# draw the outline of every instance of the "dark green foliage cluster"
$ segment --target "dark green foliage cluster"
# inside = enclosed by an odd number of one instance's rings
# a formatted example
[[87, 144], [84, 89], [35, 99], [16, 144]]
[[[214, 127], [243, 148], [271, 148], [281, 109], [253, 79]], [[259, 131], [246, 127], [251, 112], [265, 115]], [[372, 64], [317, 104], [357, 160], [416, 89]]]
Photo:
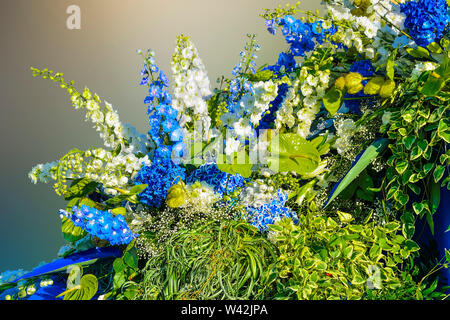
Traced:
[[220, 222], [211, 221], [198, 224], [193, 228], [179, 231], [166, 243], [166, 250], [160, 255], [149, 260], [143, 271], [144, 277], [141, 284], [142, 290], [142, 299], [258, 299], [267, 298], [271, 288], [262, 285], [268, 281], [263, 281], [268, 267], [276, 258], [276, 249], [270, 241], [255, 228], [243, 221], [224, 220]]
[[440, 199], [440, 188], [445, 186], [450, 190], [450, 176], [448, 176], [448, 167], [450, 163], [450, 151], [447, 146], [450, 141], [449, 102], [450, 97], [448, 85], [430, 95], [426, 89], [429, 82], [433, 80], [436, 73], [440, 73], [439, 77], [448, 77], [450, 69], [448, 56], [436, 72], [424, 72], [418, 81], [405, 87], [402, 96], [395, 100], [396, 110], [392, 112], [392, 121], [388, 129], [387, 134], [391, 141], [390, 147], [392, 154], [387, 162], [389, 166], [384, 183], [386, 187], [386, 199], [394, 202], [396, 210], [405, 210], [402, 220], [406, 223], [412, 235], [414, 222], [417, 215], [420, 219], [425, 216], [433, 231], [434, 226], [432, 217], [439, 205]]

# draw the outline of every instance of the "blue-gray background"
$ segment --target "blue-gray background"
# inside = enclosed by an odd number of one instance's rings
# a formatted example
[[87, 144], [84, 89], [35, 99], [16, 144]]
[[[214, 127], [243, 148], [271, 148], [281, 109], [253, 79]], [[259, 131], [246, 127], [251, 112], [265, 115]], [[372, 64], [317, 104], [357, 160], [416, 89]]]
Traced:
[[[181, 33], [191, 36], [207, 68], [213, 84], [219, 75], [230, 76], [232, 69], [239, 59], [239, 53], [245, 43], [247, 33], [256, 33], [262, 47], [257, 64], [274, 63], [286, 46], [280, 34], [275, 37], [267, 32], [260, 14], [263, 8], [273, 8], [289, 1], [259, 0], [73, 0], [1, 0], [0, 5], [0, 102], [1, 112], [0, 121], [1, 151], [0, 166], [0, 272], [9, 269], [31, 269], [42, 261], [52, 261], [64, 241], [61, 235], [58, 209], [65, 207], [65, 202], [53, 192], [51, 184], [32, 185], [26, 174], [34, 165], [58, 159], [73, 147], [84, 149], [94, 146], [102, 146], [101, 140], [89, 123], [84, 122], [82, 111], [74, 111], [65, 92], [50, 82], [33, 78], [29, 70], [31, 66], [63, 72], [67, 80], [74, 80], [78, 88], [89, 87], [117, 109], [122, 121], [133, 124], [143, 133], [147, 130], [146, 110], [143, 104], [145, 90], [138, 86], [141, 61], [135, 50], [151, 48], [156, 52], [157, 63], [170, 75], [170, 59], [174, 49], [176, 36]], [[81, 30], [67, 30], [66, 25], [66, 8], [74, 3], [81, 8]], [[302, 7], [306, 9], [319, 9], [320, 0], [303, 0]]]

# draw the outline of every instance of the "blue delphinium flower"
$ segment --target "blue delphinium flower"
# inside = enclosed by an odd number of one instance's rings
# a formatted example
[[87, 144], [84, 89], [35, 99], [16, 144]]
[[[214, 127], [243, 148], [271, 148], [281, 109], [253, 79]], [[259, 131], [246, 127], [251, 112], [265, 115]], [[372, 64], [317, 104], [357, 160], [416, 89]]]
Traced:
[[71, 220], [74, 224], [74, 225], [83, 229], [90, 234], [104, 240], [109, 241], [112, 245], [129, 244], [137, 235], [132, 233], [127, 224], [123, 216], [119, 214], [115, 216], [111, 212], [97, 210], [97, 209], [83, 205], [79, 207], [74, 206], [71, 213], [64, 210], [60, 210], [60, 215]]
[[216, 193], [222, 197], [226, 194], [230, 194], [234, 192], [237, 188], [243, 187], [245, 183], [245, 179], [239, 174], [232, 175], [219, 170], [216, 164], [204, 164], [196, 170], [187, 178], [187, 182], [191, 184], [197, 182], [195, 181], [205, 182], [213, 187], [215, 193]]
[[[375, 73], [375, 69], [372, 64], [371, 60], [359, 60], [354, 63], [350, 68], [350, 72], [355, 72], [360, 74], [364, 77], [372, 77]], [[353, 100], [345, 100], [345, 106], [351, 113], [360, 114], [361, 112], [360, 108], [361, 106], [361, 99], [355, 99]], [[370, 95], [366, 95], [362, 89], [361, 91], [356, 94], [346, 94], [344, 98], [363, 98], [370, 97]], [[368, 82], [368, 80], [363, 80], [362, 83], [365, 86]]]
[[263, 232], [268, 230], [268, 226], [282, 220], [282, 218], [291, 218], [296, 224], [298, 221], [296, 212], [285, 206], [285, 204], [288, 199], [288, 195], [283, 192], [279, 189], [276, 197], [269, 203], [256, 208], [254, 207], [247, 207], [246, 209], [247, 213], [245, 219], [251, 224]]
[[276, 73], [285, 72], [290, 72], [294, 71], [297, 66], [297, 62], [295, 60], [293, 55], [289, 53], [287, 53], [282, 52], [279, 56], [278, 61], [275, 65], [271, 66], [268, 66], [267, 69]]
[[296, 19], [290, 15], [286, 15], [285, 17], [277, 20], [266, 20], [266, 25], [271, 34], [276, 34], [276, 28], [275, 23], [282, 27], [282, 33], [290, 47], [291, 54], [295, 56], [303, 56], [308, 52], [314, 50], [316, 41], [320, 44], [322, 44], [327, 36], [335, 34], [337, 31], [337, 27], [333, 25], [329, 28], [324, 28], [322, 22], [318, 21], [311, 23], [303, 23], [300, 19]]
[[418, 45], [426, 47], [433, 42], [441, 39], [449, 21], [448, 8], [446, 0], [419, 0], [415, 1], [410, 1], [400, 5], [401, 12], [403, 12], [406, 16], [404, 26], [408, 29], [410, 34]]
[[[149, 135], [155, 143], [156, 147], [151, 165], [142, 167], [135, 179], [135, 184], [147, 184], [148, 186], [139, 196], [142, 203], [150, 206], [159, 208], [167, 197], [167, 193], [170, 187], [181, 179], [185, 180], [185, 169], [179, 166], [186, 151], [184, 143], [184, 133], [179, 124], [177, 119], [178, 113], [172, 106], [172, 97], [168, 90], [169, 81], [164, 72], [157, 67], [154, 63], [153, 53], [149, 52], [145, 57], [146, 61], [143, 72], [143, 76], [150, 77], [153, 82], [147, 82], [149, 89], [149, 96], [146, 97], [145, 102], [148, 106], [149, 126]], [[146, 69], [145, 65], [151, 65], [150, 70]], [[159, 75], [153, 74], [159, 71]]]

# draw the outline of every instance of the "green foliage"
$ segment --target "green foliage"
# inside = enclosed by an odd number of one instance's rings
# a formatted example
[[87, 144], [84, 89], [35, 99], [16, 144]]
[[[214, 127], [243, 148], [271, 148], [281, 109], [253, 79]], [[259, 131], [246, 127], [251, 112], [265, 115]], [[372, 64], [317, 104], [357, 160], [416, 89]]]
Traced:
[[267, 279], [271, 282], [266, 285], [276, 284], [277, 292], [275, 299], [359, 299], [364, 298], [369, 288], [375, 289], [387, 288], [393, 290], [403, 286], [399, 274], [401, 265], [411, 254], [419, 249], [418, 245], [398, 233], [401, 226], [399, 222], [390, 222], [381, 227], [371, 223], [365, 225], [361, 224], [351, 224], [352, 218], [350, 214], [338, 212], [339, 221], [330, 217], [316, 216], [311, 213], [300, 216], [298, 225], [286, 219], [270, 227], [273, 240], [279, 250], [278, 260], [271, 267], [271, 273]]
[[97, 277], [91, 274], [88, 274], [81, 277], [80, 284], [73, 290], [64, 295], [64, 300], [91, 300], [97, 292], [98, 288], [98, 282]]
[[147, 188], [148, 185], [144, 184], [140, 185], [137, 185], [132, 187], [129, 191], [127, 190], [118, 190], [122, 193], [105, 201], [105, 204], [112, 206], [118, 205], [125, 201], [128, 201], [132, 203], [138, 203], [138, 195]]
[[137, 281], [139, 275], [138, 260], [138, 253], [135, 241], [132, 241], [124, 251], [123, 256], [114, 260], [113, 265], [114, 276], [113, 277], [113, 289], [105, 296], [107, 297], [114, 296], [115, 299], [120, 300], [133, 300], [138, 296], [139, 292]]
[[274, 261], [276, 253], [273, 246], [257, 229], [242, 221], [225, 220], [220, 222], [212, 221], [196, 224], [195, 228], [178, 231], [168, 242], [163, 253], [149, 260], [144, 270], [144, 280], [142, 284], [143, 299], [259, 299], [266, 297], [265, 293], [268, 289], [261, 285], [269, 264]]
[[344, 95], [342, 91], [335, 87], [332, 87], [327, 93], [323, 99], [323, 102], [325, 107], [329, 112], [332, 117], [337, 111], [338, 111], [342, 104]]
[[353, 167], [349, 171], [339, 183], [327, 202], [325, 207], [332, 201], [342, 192], [365, 170], [372, 160], [379, 156], [382, 151], [386, 148], [388, 141], [385, 139], [380, 139], [371, 144], [364, 152]]
[[305, 174], [310, 173], [317, 169], [320, 162], [320, 154], [314, 145], [299, 135], [297, 134], [290, 133], [286, 134], [281, 134], [271, 140], [270, 149], [271, 154], [268, 161], [269, 165], [269, 168], [276, 172], [287, 172], [292, 171], [301, 174]]
[[[387, 134], [391, 140], [389, 147], [392, 153], [387, 162], [389, 167], [386, 173], [385, 181], [386, 199], [393, 201], [397, 210], [404, 209], [411, 205], [414, 213], [421, 218], [425, 216], [432, 231], [434, 227], [433, 216], [437, 208], [439, 201], [440, 186], [450, 188], [450, 182], [445, 169], [450, 165], [448, 143], [450, 134], [449, 123], [449, 111], [448, 96], [444, 90], [433, 92], [431, 97], [425, 92], [418, 92], [419, 83], [414, 85], [404, 93], [401, 99], [396, 100], [395, 104], [400, 109], [392, 113], [392, 121]], [[408, 229], [412, 229], [415, 219], [405, 218], [410, 213], [404, 213], [404, 220], [409, 224]], [[412, 194], [419, 195], [427, 195], [421, 199], [412, 201]], [[441, 67], [438, 73], [445, 75], [445, 70]]]
[[217, 165], [218, 169], [224, 172], [231, 174], [231, 175], [238, 174], [242, 175], [245, 178], [249, 178], [252, 172], [253, 165], [247, 152], [244, 150], [239, 152], [235, 152], [230, 155], [231, 160], [224, 154], [218, 156]]

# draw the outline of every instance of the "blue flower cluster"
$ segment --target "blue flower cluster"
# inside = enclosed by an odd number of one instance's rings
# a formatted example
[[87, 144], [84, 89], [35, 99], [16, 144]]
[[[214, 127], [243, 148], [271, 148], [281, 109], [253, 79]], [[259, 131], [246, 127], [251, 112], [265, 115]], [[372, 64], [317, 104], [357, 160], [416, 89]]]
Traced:
[[289, 53], [287, 53], [281, 52], [279, 56], [278, 61], [275, 65], [271, 66], [268, 66], [267, 69], [272, 71], [276, 73], [281, 73], [284, 69], [284, 72], [291, 72], [295, 70], [297, 66], [297, 62], [295, 60], [293, 55]]
[[298, 222], [296, 212], [285, 206], [285, 204], [288, 199], [288, 195], [284, 193], [280, 188], [278, 191], [277, 197], [273, 199], [270, 203], [263, 205], [257, 208], [251, 207], [246, 207], [247, 214], [246, 218], [248, 222], [263, 232], [268, 230], [268, 225], [273, 224], [278, 221], [281, 221], [283, 217], [290, 218], [296, 223]]
[[409, 33], [414, 39], [417, 44], [424, 47], [428, 46], [431, 43], [442, 38], [444, 32], [450, 20], [448, 12], [448, 6], [446, 0], [419, 0], [415, 1], [410, 1], [400, 5], [401, 11], [407, 16], [404, 23], [405, 27], [409, 29]]
[[104, 240], [109, 241], [112, 245], [129, 244], [137, 235], [132, 233], [122, 215], [114, 215], [106, 211], [102, 211], [83, 205], [80, 207], [74, 206], [71, 213], [64, 210], [60, 210], [60, 215], [71, 220], [74, 225], [83, 229], [92, 235]]
[[177, 120], [178, 112], [171, 106], [172, 102], [172, 97], [168, 90], [169, 82], [165, 74], [153, 63], [153, 57], [147, 58], [147, 62], [141, 72], [143, 78], [140, 84], [149, 86], [149, 94], [145, 99], [144, 103], [148, 105], [147, 113], [149, 117], [149, 125], [150, 127], [149, 134], [156, 145], [157, 149], [164, 148], [164, 154], [168, 149], [174, 162], [180, 163], [185, 151], [185, 146], [183, 141], [184, 135]]
[[186, 176], [184, 168], [175, 164], [170, 158], [170, 151], [168, 147], [163, 146], [156, 150], [152, 164], [149, 166], [144, 166], [138, 173], [135, 179], [135, 184], [147, 184], [148, 186], [144, 191], [139, 194], [140, 202], [152, 207], [159, 208], [166, 199], [168, 191], [172, 185], [178, 183], [180, 178], [184, 180]]
[[283, 18], [267, 20], [265, 23], [270, 33], [275, 34], [277, 25], [282, 27], [282, 33], [290, 47], [291, 53], [295, 56], [304, 56], [306, 52], [314, 50], [316, 44], [315, 44], [314, 40], [321, 45], [328, 35], [334, 35], [337, 31], [337, 27], [333, 25], [329, 28], [324, 28], [322, 21], [316, 21], [312, 23], [304, 23], [299, 19], [295, 19], [292, 15], [287, 15]]
[[[354, 63], [350, 68], [350, 72], [360, 73], [363, 77], [372, 77], [375, 73], [375, 69], [370, 60], [359, 60]], [[361, 112], [360, 108], [361, 104], [361, 100], [354, 98], [363, 98], [370, 97], [370, 95], [366, 95], [362, 89], [361, 91], [356, 94], [346, 94], [344, 98], [353, 98], [356, 100], [345, 100], [345, 111], [350, 111], [351, 113], [360, 114]], [[363, 80], [362, 83], [365, 86], [368, 82], [368, 80]], [[339, 111], [342, 112], [342, 110]]]
[[230, 194], [234, 192], [237, 188], [243, 187], [245, 183], [245, 179], [239, 174], [232, 175], [221, 171], [218, 169], [217, 165], [213, 164], [204, 164], [196, 170], [186, 179], [189, 184], [195, 183], [196, 181], [205, 182], [210, 185], [214, 187], [214, 192], [222, 197], [226, 194]]
[[172, 106], [172, 97], [168, 90], [169, 82], [165, 75], [154, 63], [153, 55], [150, 53], [145, 57], [146, 63], [141, 73], [143, 77], [141, 84], [149, 86], [149, 94], [146, 98], [144, 103], [148, 105], [149, 127], [150, 125], [149, 135], [155, 143], [156, 147], [151, 165], [142, 167], [135, 179], [135, 184], [147, 184], [148, 186], [144, 191], [139, 194], [140, 201], [146, 205], [159, 208], [165, 200], [170, 187], [181, 179], [185, 180], [185, 169], [179, 166], [185, 153], [184, 134], [177, 120], [178, 113]]

